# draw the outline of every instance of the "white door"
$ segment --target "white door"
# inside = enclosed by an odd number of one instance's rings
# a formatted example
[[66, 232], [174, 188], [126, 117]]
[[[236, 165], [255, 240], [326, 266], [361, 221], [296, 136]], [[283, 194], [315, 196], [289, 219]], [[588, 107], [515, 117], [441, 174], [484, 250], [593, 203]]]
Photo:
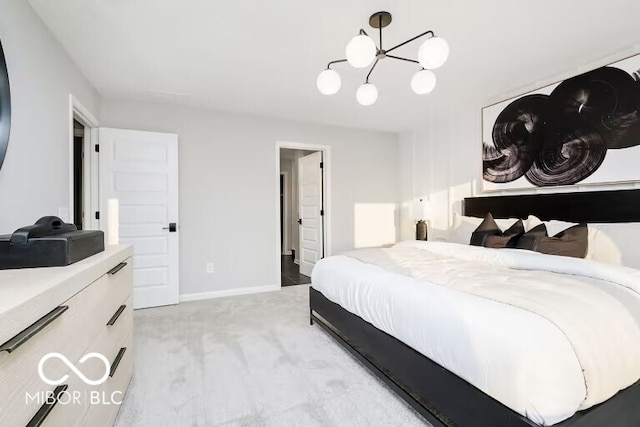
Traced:
[[117, 198], [119, 202], [120, 243], [133, 244], [134, 287], [133, 292], [134, 309], [179, 303], [178, 200], [178, 135], [172, 134], [101, 128], [99, 134], [101, 228], [106, 232], [108, 199]]
[[300, 274], [310, 276], [316, 262], [324, 256], [323, 251], [323, 180], [321, 164], [322, 160], [322, 152], [317, 152], [298, 159], [299, 215], [299, 250]]

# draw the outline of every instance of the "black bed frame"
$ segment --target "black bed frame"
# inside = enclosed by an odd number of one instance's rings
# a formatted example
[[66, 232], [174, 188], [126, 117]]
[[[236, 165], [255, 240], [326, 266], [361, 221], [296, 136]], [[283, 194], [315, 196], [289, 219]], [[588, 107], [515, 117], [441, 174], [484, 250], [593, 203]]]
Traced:
[[[529, 427], [538, 425], [512, 410], [418, 352], [324, 297], [320, 292], [310, 287], [310, 323], [317, 324], [360, 361], [435, 427]], [[497, 218], [525, 218], [531, 214], [545, 220], [555, 219], [564, 221], [600, 223], [615, 222], [640, 222], [640, 190], [621, 190], [555, 194], [480, 197], [464, 199], [463, 214], [467, 216], [482, 217], [489, 211]], [[640, 427], [640, 381], [601, 404], [579, 413], [568, 419], [553, 427]]]

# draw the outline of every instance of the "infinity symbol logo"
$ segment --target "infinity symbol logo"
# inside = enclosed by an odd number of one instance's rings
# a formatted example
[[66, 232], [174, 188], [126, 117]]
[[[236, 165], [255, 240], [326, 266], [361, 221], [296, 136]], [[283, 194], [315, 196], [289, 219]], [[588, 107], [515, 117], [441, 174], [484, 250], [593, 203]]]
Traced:
[[70, 368], [75, 374], [78, 377], [85, 383], [89, 385], [99, 385], [105, 382], [109, 375], [110, 371], [110, 363], [104, 355], [95, 352], [86, 354], [78, 361], [81, 364], [92, 358], [96, 358], [103, 362], [105, 369], [104, 375], [99, 380], [92, 380], [88, 378], [69, 361], [63, 354], [53, 352], [55, 353], [50, 353], [43, 356], [38, 365], [38, 372], [41, 379], [46, 383], [53, 386], [59, 385], [67, 381], [70, 376], [66, 374], [58, 380], [52, 380], [46, 377], [43, 371], [44, 365], [49, 359], [56, 358], [60, 360]]

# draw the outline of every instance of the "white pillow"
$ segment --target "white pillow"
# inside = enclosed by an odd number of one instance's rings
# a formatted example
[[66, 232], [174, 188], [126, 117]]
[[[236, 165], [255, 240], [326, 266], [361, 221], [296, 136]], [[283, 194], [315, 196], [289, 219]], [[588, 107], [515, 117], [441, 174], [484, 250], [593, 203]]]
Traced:
[[450, 228], [444, 229], [430, 228], [428, 232], [428, 240], [433, 241], [444, 241], [462, 244], [469, 244], [470, 240], [471, 234], [478, 226], [482, 222], [483, 218], [468, 217], [464, 217], [456, 213], [454, 216], [454, 223]]
[[482, 218], [468, 217], [464, 217], [458, 214], [454, 214], [454, 224], [446, 231], [448, 236], [448, 241], [463, 244], [469, 244], [471, 236], [473, 232], [483, 220]]
[[635, 223], [618, 223], [588, 224], [589, 232], [589, 246], [586, 258], [592, 260], [617, 265], [622, 265], [640, 270], [640, 253], [637, 242], [640, 241], [640, 223]]
[[544, 223], [544, 222], [535, 216], [531, 215], [530, 215], [523, 221], [524, 225], [525, 232], [527, 232], [539, 225]]
[[497, 219], [495, 219], [494, 217], [496, 224], [500, 227], [502, 231], [504, 231], [510, 227], [516, 222], [520, 220], [520, 218]]
[[451, 232], [451, 228], [445, 230], [433, 228], [428, 228], [428, 241], [439, 241], [452, 242], [457, 243], [452, 240]]
[[598, 224], [588, 224], [588, 250], [585, 259], [597, 261], [609, 264], [622, 265], [622, 255], [619, 249], [613, 240], [606, 231], [601, 228]]
[[454, 215], [453, 228], [454, 228], [463, 223], [465, 223], [473, 225], [477, 228], [483, 220], [483, 218], [473, 217], [467, 216], [463, 216], [457, 213], [454, 213]]
[[578, 223], [574, 223], [554, 220], [544, 222], [547, 229], [547, 235], [552, 237], [565, 230], [571, 227], [578, 225]]

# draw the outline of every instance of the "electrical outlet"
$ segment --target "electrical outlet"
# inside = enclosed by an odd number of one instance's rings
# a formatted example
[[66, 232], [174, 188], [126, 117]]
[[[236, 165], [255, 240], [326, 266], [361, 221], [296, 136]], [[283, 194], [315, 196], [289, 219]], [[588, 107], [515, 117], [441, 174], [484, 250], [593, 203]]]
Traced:
[[206, 265], [206, 271], [209, 275], [210, 274], [214, 272], [214, 264], [212, 262], [208, 262]]

